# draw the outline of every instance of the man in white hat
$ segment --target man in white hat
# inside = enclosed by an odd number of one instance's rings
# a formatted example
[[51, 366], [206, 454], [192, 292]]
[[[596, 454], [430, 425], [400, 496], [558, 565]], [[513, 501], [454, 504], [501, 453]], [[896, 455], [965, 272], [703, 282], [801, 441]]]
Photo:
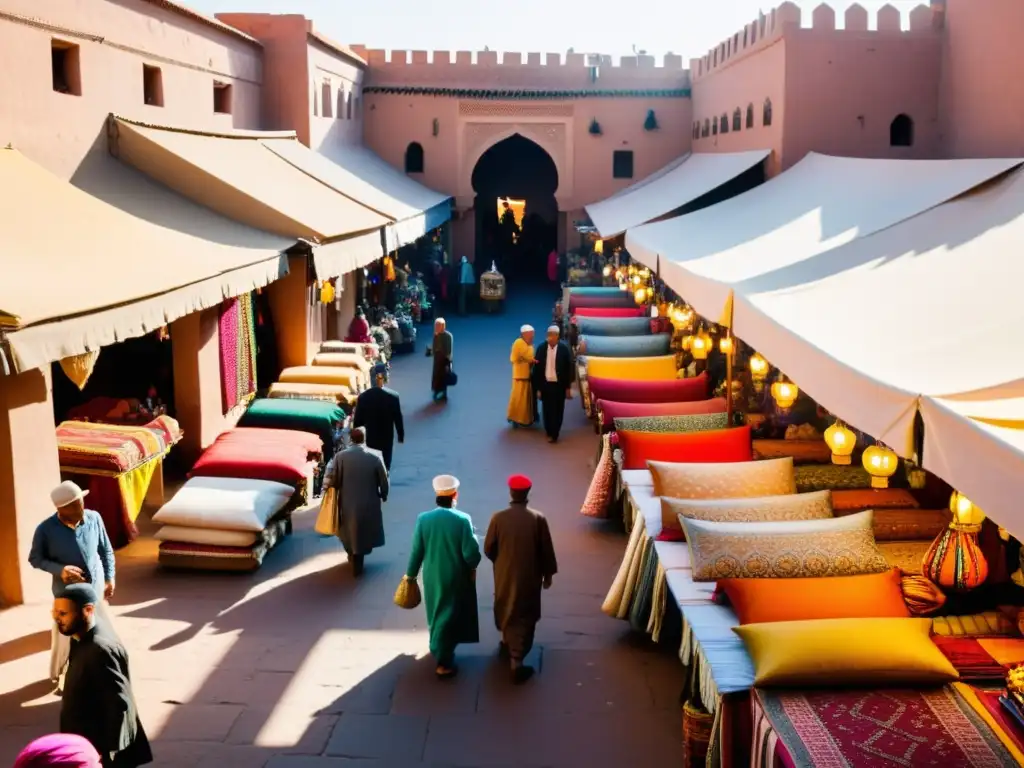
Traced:
[[543, 424], [549, 443], [557, 442], [563, 422], [566, 400], [571, 398], [572, 370], [572, 356], [568, 346], [560, 340], [560, 329], [553, 325], [547, 329], [546, 343], [538, 346], [535, 356], [537, 362], [533, 369], [534, 387], [543, 409]]
[[[59, 596], [67, 584], [89, 583], [101, 598], [112, 597], [115, 587], [115, 556], [102, 518], [97, 512], [85, 509], [84, 500], [89, 491], [84, 491], [74, 482], [64, 481], [51, 492], [51, 500], [57, 511], [38, 525], [35, 531], [28, 560], [32, 567], [51, 573], [53, 596]], [[52, 630], [51, 647], [50, 680], [56, 684], [67, 663], [70, 646], [68, 638], [60, 634], [55, 625]], [[98, 609], [102, 618], [109, 622], [101, 599]]]
[[442, 679], [452, 678], [457, 672], [454, 662], [455, 649], [458, 644], [479, 642], [479, 625], [475, 576], [482, 555], [469, 515], [455, 509], [460, 481], [452, 475], [439, 475], [433, 481], [437, 507], [419, 515], [416, 522], [406, 578], [414, 581], [423, 570], [423, 599], [430, 635], [430, 650], [435, 659], [437, 676]]
[[507, 419], [514, 428], [531, 426], [537, 421], [536, 398], [533, 392], [532, 379], [532, 369], [535, 362], [533, 343], [535, 332], [531, 325], [523, 325], [520, 330], [520, 336], [513, 344], [510, 356], [512, 367], [512, 385], [507, 412]]

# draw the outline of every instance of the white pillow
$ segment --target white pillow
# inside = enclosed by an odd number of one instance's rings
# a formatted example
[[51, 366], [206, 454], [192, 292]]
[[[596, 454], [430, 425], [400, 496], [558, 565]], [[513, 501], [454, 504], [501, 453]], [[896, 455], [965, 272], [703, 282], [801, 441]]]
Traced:
[[234, 547], [250, 547], [260, 538], [257, 532], [219, 530], [215, 529], [186, 527], [174, 525], [164, 525], [153, 535], [156, 540], [215, 546]]
[[295, 493], [294, 487], [271, 481], [238, 478], [198, 477], [187, 481], [173, 498], [153, 516], [154, 523], [192, 528], [204, 528], [228, 531], [262, 532], [271, 517], [286, 505]]

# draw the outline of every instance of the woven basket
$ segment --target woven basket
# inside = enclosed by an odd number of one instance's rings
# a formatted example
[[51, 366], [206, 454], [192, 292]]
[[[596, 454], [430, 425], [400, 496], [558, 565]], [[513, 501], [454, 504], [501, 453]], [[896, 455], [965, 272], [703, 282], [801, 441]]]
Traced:
[[693, 705], [688, 700], [683, 707], [683, 767], [688, 768], [696, 768], [705, 766], [710, 743], [713, 721], [713, 716], [699, 707]]

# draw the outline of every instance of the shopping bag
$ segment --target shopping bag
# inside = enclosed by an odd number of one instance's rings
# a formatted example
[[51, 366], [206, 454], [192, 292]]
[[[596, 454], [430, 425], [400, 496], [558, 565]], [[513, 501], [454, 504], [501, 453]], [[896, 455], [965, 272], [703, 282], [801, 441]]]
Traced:
[[457, 385], [458, 381], [458, 376], [453, 369], [449, 368], [446, 374], [446, 385], [449, 387], [453, 387]]
[[317, 533], [323, 536], [336, 536], [338, 533], [338, 522], [337, 497], [335, 488], [330, 487], [322, 494], [320, 507], [315, 525], [315, 529]]
[[414, 609], [420, 605], [422, 599], [420, 589], [416, 580], [404, 575], [394, 595], [394, 603], [399, 607], [406, 610], [410, 610]]

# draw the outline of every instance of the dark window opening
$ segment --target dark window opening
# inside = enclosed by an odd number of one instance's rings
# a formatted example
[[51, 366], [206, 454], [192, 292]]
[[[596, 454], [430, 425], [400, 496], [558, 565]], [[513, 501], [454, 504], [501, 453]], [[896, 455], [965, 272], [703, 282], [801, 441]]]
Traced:
[[353, 117], [355, 99], [355, 95], [353, 91], [349, 91], [347, 99], [347, 110], [346, 114], [348, 119], [352, 119]]
[[325, 79], [321, 85], [321, 91], [322, 117], [327, 118], [332, 118], [334, 104], [332, 94], [332, 87], [329, 79]]
[[354, 103], [354, 108], [353, 113], [355, 118], [358, 119], [361, 114], [361, 101], [359, 95], [355, 95], [351, 98]]
[[151, 106], [164, 107], [164, 97], [162, 83], [162, 72], [160, 68], [153, 66], [143, 65], [143, 75], [144, 103]]
[[231, 114], [232, 110], [232, 86], [229, 84], [215, 81], [213, 85], [213, 97], [214, 113]]
[[716, 119], [711, 119], [711, 132], [712, 136], [718, 136], [719, 121]]
[[706, 118], [703, 125], [702, 133], [702, 137], [708, 137], [710, 134], [710, 121]]
[[613, 152], [613, 178], [620, 179], [629, 179], [633, 178], [634, 170], [634, 155], [632, 150], [617, 150]]
[[914, 138], [914, 124], [912, 118], [905, 114], [899, 114], [892, 122], [890, 126], [890, 146], [895, 147], [909, 147], [913, 146]]
[[339, 88], [337, 95], [337, 105], [336, 114], [340, 117], [346, 114], [346, 93], [343, 86]]
[[414, 141], [408, 145], [405, 155], [405, 173], [424, 173], [424, 151], [422, 145]]
[[71, 95], [80, 96], [82, 92], [81, 83], [80, 60], [80, 49], [77, 45], [54, 39], [51, 43], [52, 87], [55, 92]]
[[748, 105], [746, 113], [746, 128], [750, 129], [754, 128], [755, 119], [753, 103]]
[[772, 125], [772, 103], [770, 98], [766, 98], [763, 107], [763, 124], [766, 128]]
[[742, 114], [741, 109], [737, 107], [733, 114], [732, 128], [733, 132], [742, 130]]
[[729, 124], [728, 117], [726, 114], [722, 114], [719, 121], [720, 125], [720, 133], [725, 134], [729, 132]]

